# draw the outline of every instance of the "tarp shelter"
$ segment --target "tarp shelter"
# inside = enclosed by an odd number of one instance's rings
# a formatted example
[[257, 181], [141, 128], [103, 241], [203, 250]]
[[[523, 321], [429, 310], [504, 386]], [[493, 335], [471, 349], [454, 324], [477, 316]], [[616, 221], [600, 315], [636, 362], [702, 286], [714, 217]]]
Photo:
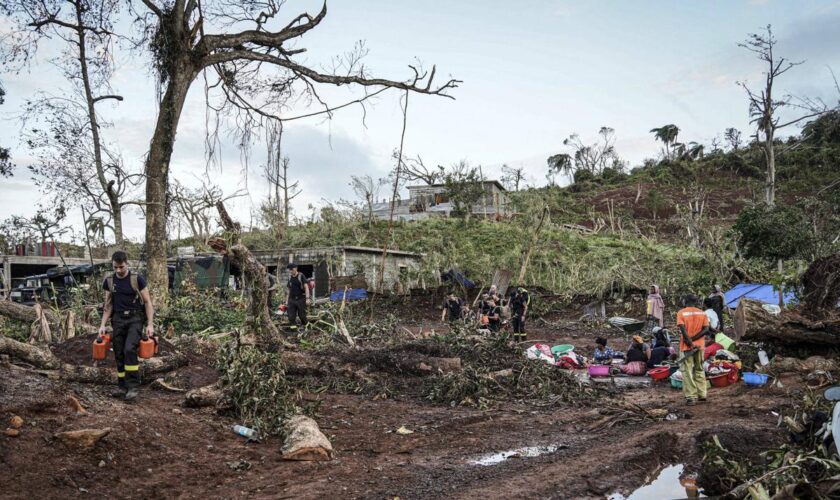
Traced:
[[[724, 293], [726, 307], [733, 309], [737, 308], [739, 303], [742, 298], [746, 298], [759, 301], [764, 303], [778, 305], [779, 301], [779, 291], [769, 284], [760, 284], [744, 283], [737, 285]], [[783, 296], [784, 303], [786, 306], [795, 302], [795, 294], [791, 291], [786, 291]]]

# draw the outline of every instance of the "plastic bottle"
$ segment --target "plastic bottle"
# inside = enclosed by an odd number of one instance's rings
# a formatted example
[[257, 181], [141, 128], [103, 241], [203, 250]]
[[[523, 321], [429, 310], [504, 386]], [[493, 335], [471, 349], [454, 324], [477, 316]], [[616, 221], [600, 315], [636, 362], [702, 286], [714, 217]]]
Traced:
[[252, 440], [256, 440], [258, 435], [257, 430], [253, 429], [240, 425], [234, 425], [232, 429], [234, 433]]
[[758, 353], [759, 360], [762, 366], [765, 366], [769, 364], [769, 361], [767, 353], [763, 350], [760, 350]]

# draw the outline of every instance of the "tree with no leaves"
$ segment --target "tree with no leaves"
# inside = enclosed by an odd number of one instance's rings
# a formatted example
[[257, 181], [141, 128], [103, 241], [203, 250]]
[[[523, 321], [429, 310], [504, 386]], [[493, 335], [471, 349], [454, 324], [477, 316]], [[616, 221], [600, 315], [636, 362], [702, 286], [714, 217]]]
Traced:
[[[767, 25], [763, 33], [751, 34], [739, 46], [755, 54], [757, 58], [766, 65], [764, 87], [757, 91], [750, 88], [745, 81], [737, 83], [745, 90], [748, 98], [751, 120], [757, 127], [755, 137], [757, 142], [762, 143], [765, 160], [765, 202], [769, 208], [775, 205], [776, 179], [776, 152], [774, 143], [777, 131], [781, 129], [827, 112], [828, 108], [822, 101], [805, 98], [796, 98], [790, 95], [784, 95], [780, 98], [774, 96], [775, 86], [779, 77], [795, 67], [804, 63], [804, 61], [793, 62], [775, 53], [776, 40], [773, 34], [771, 25]], [[800, 116], [784, 121], [779, 116], [781, 111], [788, 108], [798, 109]]]
[[507, 164], [503, 164], [501, 168], [502, 173], [501, 182], [505, 185], [508, 190], [516, 191], [520, 191], [520, 186], [525, 176], [524, 171], [524, 167], [520, 167], [516, 168], [508, 166]]
[[[0, 177], [9, 177], [12, 175], [13, 167], [11, 160], [11, 156], [8, 148], [0, 147]], [[5, 94], [5, 90], [0, 83], [0, 106], [4, 103]]]
[[[221, 115], [231, 117], [242, 132], [242, 145], [247, 146], [254, 128], [271, 121], [286, 121], [321, 114], [329, 117], [335, 110], [354, 104], [364, 105], [366, 100], [391, 88], [417, 93], [450, 97], [447, 92], [459, 86], [459, 80], [451, 79], [437, 84], [435, 66], [429, 71], [411, 65], [412, 75], [403, 81], [371, 77], [361, 60], [367, 51], [361, 43], [348, 53], [333, 59], [331, 67], [318, 69], [301, 60], [303, 37], [319, 26], [327, 16], [326, 3], [315, 16], [305, 12], [282, 21], [285, 12], [283, 0], [129, 0], [128, 10], [141, 34], [135, 45], [149, 49], [160, 89], [158, 113], [146, 160], [146, 240], [148, 279], [156, 303], [165, 306], [168, 297], [166, 260], [167, 254], [167, 197], [171, 159], [178, 127], [188, 92], [197, 78], [204, 77], [207, 104], [218, 120]], [[340, 104], [328, 104], [319, 93], [321, 86], [357, 86], [369, 90], [363, 96]], [[31, 26], [51, 20], [62, 3], [58, 0], [39, 0], [38, 18]], [[318, 111], [296, 116], [288, 116], [290, 107], [297, 103], [317, 105]]]
[[355, 194], [364, 201], [367, 212], [367, 220], [368, 228], [373, 224], [373, 208], [381, 188], [381, 187], [389, 183], [387, 179], [375, 179], [369, 175], [362, 176], [351, 176], [351, 186]]
[[64, 53], [52, 61], [71, 85], [71, 91], [58, 96], [41, 93], [25, 106], [24, 123], [35, 122], [25, 133], [27, 142], [38, 162], [29, 168], [36, 176], [39, 186], [57, 200], [74, 200], [82, 203], [112, 231], [118, 248], [123, 248], [122, 208], [131, 202], [126, 201], [127, 191], [139, 181], [140, 175], [126, 172], [121, 159], [106, 147], [101, 128], [108, 125], [100, 119], [95, 107], [108, 101], [122, 101], [123, 97], [113, 93], [110, 87], [110, 78], [113, 72], [113, 45], [120, 36], [115, 33], [113, 21], [117, 16], [121, 2], [117, 0], [7, 0], [2, 6], [5, 12], [17, 25], [17, 30], [2, 50], [4, 62], [13, 66], [30, 61], [42, 38], [57, 38], [64, 42]]
[[279, 244], [285, 231], [288, 227], [290, 219], [290, 202], [300, 194], [299, 181], [292, 181], [289, 176], [290, 159], [282, 154], [281, 145], [282, 127], [277, 124], [273, 123], [267, 126], [267, 162], [263, 169], [263, 173], [268, 183], [269, 191], [267, 202], [260, 207], [263, 217], [269, 224]]

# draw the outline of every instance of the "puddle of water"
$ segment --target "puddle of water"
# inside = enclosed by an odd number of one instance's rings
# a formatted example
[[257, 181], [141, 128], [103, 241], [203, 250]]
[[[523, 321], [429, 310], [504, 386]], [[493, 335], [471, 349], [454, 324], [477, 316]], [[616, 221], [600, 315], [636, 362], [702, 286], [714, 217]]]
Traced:
[[[683, 472], [684, 466], [681, 464], [666, 467], [653, 482], [639, 488], [626, 497], [618, 493], [614, 493], [608, 497], [608, 500], [648, 500], [653, 499], [662, 500], [666, 500], [690, 498], [686, 490], [680, 483], [680, 476]], [[692, 498], [705, 498], [705, 495], [701, 495]]]
[[564, 449], [568, 445], [551, 445], [545, 446], [525, 447], [482, 456], [471, 461], [472, 465], [490, 466], [499, 464], [512, 457], [525, 458], [530, 458], [552, 453], [560, 449]]

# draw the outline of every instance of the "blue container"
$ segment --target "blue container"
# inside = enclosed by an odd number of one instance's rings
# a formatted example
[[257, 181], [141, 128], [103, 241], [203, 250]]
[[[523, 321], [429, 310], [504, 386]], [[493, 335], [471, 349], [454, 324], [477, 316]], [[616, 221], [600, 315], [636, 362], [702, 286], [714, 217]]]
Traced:
[[756, 386], [762, 386], [766, 384], [769, 376], [765, 374], [760, 374], [752, 372], [744, 372], [742, 375], [744, 383], [747, 385]]

